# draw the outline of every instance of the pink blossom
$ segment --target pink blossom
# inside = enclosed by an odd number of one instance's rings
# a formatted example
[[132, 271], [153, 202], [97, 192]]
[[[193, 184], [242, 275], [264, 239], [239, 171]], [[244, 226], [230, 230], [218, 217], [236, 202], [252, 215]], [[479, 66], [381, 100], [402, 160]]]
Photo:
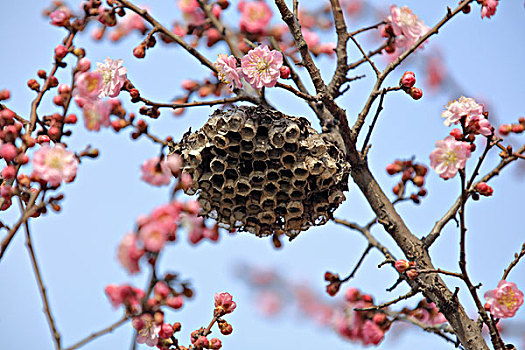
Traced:
[[97, 62], [97, 70], [102, 76], [102, 87], [100, 92], [99, 97], [114, 97], [118, 96], [122, 87], [127, 79], [127, 68], [122, 66], [123, 59], [113, 60], [109, 57], [104, 60], [104, 63]]
[[265, 316], [269, 316], [277, 314], [282, 308], [283, 304], [281, 296], [275, 291], [267, 290], [269, 291], [264, 291], [260, 293], [256, 296], [256, 306]]
[[39, 150], [34, 153], [33, 160], [33, 175], [41, 180], [46, 182], [51, 186], [58, 186], [63, 181], [68, 182], [72, 182], [75, 178], [79, 161], [73, 152], [66, 150], [62, 144], [57, 144], [53, 147], [49, 146], [49, 144], [45, 144]]
[[123, 304], [131, 308], [137, 308], [140, 304], [141, 299], [144, 298], [145, 294], [141, 289], [133, 287], [129, 285], [125, 285], [119, 286], [114, 284], [110, 284], [105, 288], [105, 292], [113, 306], [116, 307]]
[[164, 299], [168, 296], [170, 295], [170, 290], [167, 284], [163, 281], [160, 281], [156, 283], [154, 287], [154, 291], [155, 295], [162, 299]]
[[197, 0], [179, 0], [177, 3], [178, 6], [180, 10], [184, 13], [191, 13], [195, 11], [196, 9], [200, 9], [200, 7]]
[[77, 68], [80, 72], [84, 72], [88, 71], [91, 67], [91, 63], [89, 59], [87, 57], [83, 57], [85, 58], [82, 58], [78, 61]]
[[499, 0], [484, 0], [481, 12], [481, 18], [485, 17], [490, 18], [496, 13], [496, 9], [499, 3]]
[[272, 16], [272, 12], [268, 4], [264, 1], [251, 1], [243, 4], [241, 12], [240, 26], [241, 30], [249, 32], [255, 34], [263, 34], [265, 33]]
[[166, 305], [174, 309], [180, 309], [183, 305], [184, 301], [183, 297], [179, 295], [180, 296], [176, 296], [170, 297], [166, 300]]
[[94, 100], [98, 98], [102, 91], [103, 85], [103, 77], [101, 73], [97, 71], [87, 72], [81, 73], [76, 76], [76, 80], [75, 97], [87, 100]]
[[114, 284], [109, 284], [111, 285], [106, 286], [105, 291], [106, 294], [110, 300], [111, 304], [115, 307], [119, 306], [123, 301], [121, 290], [119, 286]]
[[396, 38], [395, 42], [396, 46], [404, 50], [408, 49], [412, 46], [424, 35], [431, 29], [422, 22], [408, 7], [399, 7], [392, 5], [390, 9], [391, 15], [386, 19], [391, 25]]
[[501, 280], [498, 284], [497, 288], [486, 292], [484, 296], [490, 308], [490, 311], [493, 316], [500, 318], [506, 318], [513, 317], [524, 301], [524, 295], [517, 287], [515, 283], [504, 281], [506, 280]]
[[430, 153], [431, 166], [442, 178], [447, 179], [454, 177], [459, 169], [464, 169], [467, 160], [470, 156], [471, 152], [469, 143], [455, 140], [453, 136], [449, 136], [442, 140], [436, 141], [436, 149]]
[[452, 101], [446, 106], [446, 110], [442, 112], [441, 116], [445, 118], [444, 125], [449, 126], [452, 124], [458, 124], [462, 117], [466, 117], [466, 122], [468, 123], [472, 117], [478, 117], [482, 115], [483, 111], [483, 105], [479, 104], [472, 98], [467, 98], [462, 96], [457, 100]]
[[107, 127], [111, 125], [110, 117], [110, 113], [112, 108], [110, 102], [101, 100], [91, 101], [84, 101], [83, 110], [84, 124], [86, 128], [91, 131], [99, 131], [102, 126]]
[[154, 209], [148, 219], [149, 222], [156, 222], [164, 226], [166, 231], [171, 234], [177, 230], [177, 222], [179, 218], [181, 209], [178, 202], [174, 202], [172, 203], [166, 204], [158, 207]]
[[161, 325], [155, 323], [151, 315], [149, 314], [142, 314], [141, 316], [137, 317], [132, 320], [132, 325], [137, 331], [137, 342], [140, 344], [146, 344], [151, 347], [157, 346], [158, 340], [158, 333], [161, 329]]
[[144, 252], [143, 250], [138, 248], [137, 243], [138, 242], [137, 235], [133, 233], [129, 233], [124, 236], [118, 247], [117, 254], [117, 258], [123, 267], [131, 274], [139, 272], [140, 270], [138, 263]]
[[281, 53], [276, 50], [270, 50], [266, 45], [262, 45], [250, 50], [247, 55], [243, 56], [241, 60], [241, 64], [242, 70], [245, 80], [255, 88], [259, 89], [263, 87], [274, 87], [280, 76], [280, 67], [282, 66], [283, 58]]
[[213, 63], [218, 72], [218, 76], [221, 82], [228, 84], [228, 89], [232, 90], [236, 88], [242, 88], [242, 84], [240, 80], [240, 68], [237, 67], [237, 62], [236, 58], [232, 55], [228, 56], [225, 54], [219, 54], [217, 60]]
[[159, 157], [155, 157], [147, 160], [141, 165], [141, 169], [142, 175], [141, 179], [148, 183], [152, 185], [157, 186], [169, 185], [172, 176], [169, 168], [165, 165], [163, 161], [159, 161]]
[[366, 320], [362, 328], [362, 336], [363, 344], [366, 345], [372, 344], [377, 345], [383, 340], [384, 336], [384, 331], [374, 322], [370, 320]]
[[168, 238], [168, 233], [165, 226], [158, 222], [154, 221], [145, 225], [140, 228], [139, 233], [139, 237], [142, 241], [146, 250], [153, 252], [159, 252], [164, 246]]
[[215, 306], [216, 310], [219, 310], [220, 315], [228, 314], [234, 311], [236, 307], [236, 303], [233, 300], [233, 298], [230, 293], [224, 292], [220, 293], [216, 293], [215, 296]]
[[183, 16], [186, 20], [192, 24], [197, 26], [202, 24], [205, 19], [205, 15], [198, 3], [197, 0], [178, 0], [177, 4], [179, 8], [182, 12]]
[[175, 153], [168, 155], [165, 160], [165, 165], [169, 168], [173, 175], [177, 176], [180, 173], [182, 165], [183, 165], [183, 161], [180, 155], [179, 155]]
[[482, 115], [478, 115], [480, 116], [475, 116], [469, 119], [467, 127], [469, 131], [474, 133], [475, 134], [481, 134], [488, 137], [492, 134], [493, 130], [493, 129], [489, 121]]
[[62, 9], [57, 9], [49, 14], [49, 16], [51, 20], [51, 24], [57, 26], [62, 26], [68, 23], [68, 21], [70, 17], [70, 13], [68, 11], [60, 10]]

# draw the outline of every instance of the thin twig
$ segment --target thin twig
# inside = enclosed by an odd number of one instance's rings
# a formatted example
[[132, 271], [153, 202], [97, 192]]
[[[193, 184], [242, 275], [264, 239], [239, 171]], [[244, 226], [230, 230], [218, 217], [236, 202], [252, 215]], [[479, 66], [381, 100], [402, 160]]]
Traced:
[[364, 308], [357, 308], [353, 309], [356, 311], [364, 311], [377, 310], [385, 308], [403, 300], [406, 300], [417, 294], [419, 291], [410, 290], [409, 292], [391, 301], [378, 305], [370, 307]]
[[367, 147], [369, 141], [373, 130], [380, 113], [383, 109], [383, 105], [384, 97], [386, 93], [386, 89], [383, 88], [381, 91], [379, 103], [377, 108], [376, 113], [369, 127], [369, 130], [366, 136], [362, 147], [361, 152], [364, 152]]
[[370, 244], [369, 243], [367, 247], [365, 250], [358, 261], [356, 265], [352, 271], [347, 277], [340, 281], [342, 283], [347, 282], [354, 277], [357, 271], [366, 257], [370, 251], [374, 246]]
[[122, 325], [127, 321], [128, 321], [129, 317], [130, 316], [126, 315], [119, 320], [115, 322], [109, 326], [102, 329], [93, 333], [85, 338], [70, 346], [64, 349], [65, 350], [73, 350], [79, 348], [89, 342], [93, 341], [93, 340], [106, 334], [111, 332]]
[[375, 239], [371, 234], [368, 228], [360, 226], [356, 224], [342, 219], [335, 218], [332, 220], [336, 223], [340, 224], [357, 231], [361, 233], [368, 241], [370, 246], [371, 245], [380, 251], [381, 251], [386, 258], [394, 261], [396, 260], [390, 251], [384, 246]]
[[371, 66], [375, 73], [377, 77], [379, 77], [381, 73], [365, 52], [362, 47], [359, 43], [354, 37], [354, 36], [349, 34], [350, 39], [352, 40], [361, 53], [363, 57]]
[[11, 228], [6, 235], [2, 241], [0, 245], [0, 260], [1, 260], [10, 243], [20, 227], [23, 224], [32, 217], [32, 215], [40, 209], [45, 206], [45, 202], [43, 201], [37, 205], [35, 205], [36, 200], [40, 193], [41, 193], [41, 189], [36, 192], [32, 193], [27, 205], [27, 206], [19, 220]]
[[514, 259], [504, 271], [504, 273], [502, 277], [502, 280], [506, 280], [510, 272], [519, 262], [522, 257], [525, 256], [525, 242], [522, 246], [521, 250], [520, 252], [515, 254], [515, 258]]
[[[44, 311], [55, 345], [56, 350], [61, 350], [61, 336], [56, 326], [56, 323], [52, 314], [47, 295], [46, 288], [44, 284], [34, 251], [32, 244], [31, 236], [28, 222], [25, 219], [24, 225], [26, 236], [26, 246], [31, 259], [32, 265], [34, 272], [38, 285], [44, 308]], [[20, 202], [20, 206], [22, 217], [28, 211], [24, 209], [23, 203], [19, 197]]]

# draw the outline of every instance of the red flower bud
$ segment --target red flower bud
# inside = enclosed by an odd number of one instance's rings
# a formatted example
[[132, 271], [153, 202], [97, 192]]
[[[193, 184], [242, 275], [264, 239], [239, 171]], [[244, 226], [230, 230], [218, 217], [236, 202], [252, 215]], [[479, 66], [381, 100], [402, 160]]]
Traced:
[[463, 135], [460, 129], [456, 128], [455, 128], [451, 130], [450, 135], [456, 139], [456, 140], [460, 141], [463, 137]]
[[475, 187], [476, 191], [480, 194], [484, 196], [492, 196], [493, 192], [493, 190], [489, 185], [484, 182], [479, 182]]
[[281, 66], [280, 69], [280, 77], [284, 79], [288, 79], [290, 75], [291, 72], [289, 67], [287, 66]]
[[409, 92], [410, 96], [415, 100], [418, 100], [422, 98], [423, 94], [422, 90], [418, 88], [414, 87], [412, 87]]
[[411, 88], [415, 85], [416, 81], [415, 75], [413, 72], [409, 71], [405, 72], [400, 80], [400, 85], [405, 86], [403, 87]]
[[410, 267], [409, 263], [406, 260], [400, 259], [394, 263], [395, 268], [399, 273], [403, 273], [404, 272]]

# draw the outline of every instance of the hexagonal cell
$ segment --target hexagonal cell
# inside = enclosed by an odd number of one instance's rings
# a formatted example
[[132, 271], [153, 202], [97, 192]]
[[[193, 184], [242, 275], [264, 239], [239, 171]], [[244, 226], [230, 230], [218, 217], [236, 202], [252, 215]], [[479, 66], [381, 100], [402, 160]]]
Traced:
[[283, 135], [286, 142], [291, 143], [296, 143], [299, 138], [300, 134], [300, 130], [297, 124], [293, 123], [295, 124], [290, 123], [286, 128]]
[[228, 121], [228, 126], [230, 131], [238, 131], [242, 128], [243, 122], [246, 116], [242, 113], [234, 113], [236, 114], [232, 114]]
[[250, 192], [251, 188], [251, 185], [248, 179], [240, 178], [242, 179], [238, 179], [236, 183], [237, 194], [245, 196], [246, 195]]
[[261, 206], [264, 210], [269, 211], [274, 209], [276, 204], [275, 200], [272, 198], [267, 198], [262, 202]]
[[303, 205], [301, 202], [297, 201], [290, 201], [286, 206], [288, 214], [292, 216], [302, 216], [303, 210]]
[[255, 122], [250, 119], [247, 119], [243, 127], [241, 128], [240, 133], [243, 140], [251, 140], [255, 137], [257, 129]]
[[257, 216], [260, 222], [264, 224], [268, 224], [269, 225], [274, 223], [276, 219], [275, 215], [273, 212], [269, 211], [264, 211], [260, 213]]
[[229, 131], [226, 135], [226, 137], [229, 141], [229, 145], [232, 146], [239, 145], [242, 139], [240, 133], [235, 131]]
[[223, 186], [225, 181], [224, 176], [221, 174], [215, 174], [211, 176], [210, 181], [213, 186], [218, 190], [222, 189]]
[[225, 171], [226, 167], [226, 163], [224, 160], [217, 158], [216, 158], [211, 161], [210, 168], [213, 173], [222, 173]]
[[270, 142], [273, 146], [274, 147], [278, 149], [283, 147], [286, 141], [285, 140], [282, 129], [275, 129], [275, 128], [270, 131], [269, 138]]

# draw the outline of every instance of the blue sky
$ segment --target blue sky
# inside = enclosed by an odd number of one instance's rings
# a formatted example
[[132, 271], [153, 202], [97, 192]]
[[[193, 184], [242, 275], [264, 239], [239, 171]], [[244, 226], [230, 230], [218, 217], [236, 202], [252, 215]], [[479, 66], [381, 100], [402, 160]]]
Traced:
[[[107, 284], [130, 282], [138, 286], [144, 286], [146, 275], [129, 277], [115, 259], [116, 248], [122, 236], [133, 228], [136, 217], [169, 200], [168, 188], [154, 188], [140, 181], [139, 167], [144, 160], [157, 154], [158, 148], [146, 140], [131, 142], [127, 131], [117, 134], [108, 129], [95, 133], [86, 131], [79, 122], [68, 144], [78, 150], [89, 144], [101, 149], [100, 159], [82, 162], [76, 181], [62, 187], [66, 197], [61, 215], [51, 213], [31, 223], [34, 242], [55, 317], [65, 345], [69, 345], [88, 334], [117, 320], [121, 310], [113, 310], [102, 291]], [[167, 248], [161, 260], [161, 271], [176, 271], [193, 282], [197, 296], [180, 311], [169, 315], [168, 320], [182, 322], [185, 340], [191, 331], [208, 323], [211, 317], [213, 293], [228, 290], [238, 303], [238, 309], [228, 318], [234, 326], [234, 335], [222, 338], [225, 349], [309, 348], [356, 349], [361, 347], [342, 340], [330, 330], [320, 329], [296, 312], [289, 312], [275, 319], [266, 319], [259, 315], [253, 303], [253, 292], [234, 275], [234, 268], [239, 261], [276, 269], [295, 281], [303, 281], [322, 295], [324, 289], [323, 274], [327, 269], [345, 274], [351, 270], [366, 245], [359, 235], [333, 224], [307, 230], [280, 251], [272, 249], [270, 242], [245, 234], [231, 236], [223, 234], [218, 245], [206, 242], [195, 247], [188, 244], [183, 233], [177, 243]], [[522, 2], [502, 1], [494, 18], [481, 21], [478, 6], [474, 4], [471, 15], [456, 18], [431, 39], [424, 52], [439, 47], [454, 77], [471, 97], [483, 99], [500, 122], [512, 122], [525, 113], [524, 57], [525, 13]], [[525, 232], [520, 222], [525, 192], [523, 167], [514, 167], [493, 180], [494, 196], [470, 203], [467, 209], [469, 267], [472, 279], [483, 283], [482, 292], [494, 287], [513, 255], [525, 240]], [[46, 1], [29, 0], [22, 2], [2, 2], [0, 14], [2, 53], [0, 60], [0, 89], [9, 88], [13, 95], [7, 106], [26, 116], [33, 95], [26, 87], [27, 80], [35, 76], [38, 69], [49, 69], [52, 63], [53, 50], [63, 35], [63, 30], [50, 26], [40, 13]], [[393, 159], [415, 156], [418, 161], [429, 164], [428, 156], [437, 140], [445, 137], [450, 129], [443, 125], [440, 113], [450, 99], [459, 97], [445, 93], [427, 94], [417, 103], [404, 94], [389, 94], [372, 142], [369, 164], [387, 193], [395, 183], [383, 170]], [[0, 344], [12, 350], [25, 349], [29, 343], [45, 350], [53, 347], [23, 237], [20, 231], [0, 264]], [[184, 78], [206, 77], [198, 62], [178, 48], [157, 45], [142, 62], [133, 57], [132, 50], [142, 39], [134, 35], [115, 45], [105, 42], [95, 43], [85, 34], [76, 43], [85, 47], [91, 62], [102, 62], [106, 57], [123, 58], [129, 76], [144, 96], [162, 102], [180, 93], [180, 83]], [[411, 230], [419, 236], [425, 235], [455, 200], [459, 186], [458, 179], [444, 182], [432, 170], [427, 178], [428, 195], [418, 207], [403, 202], [398, 208]], [[389, 268], [376, 269], [382, 257], [373, 251], [351, 285], [374, 294], [379, 301], [387, 301], [406, 291], [405, 285], [392, 293], [383, 292], [396, 278]], [[150, 125], [154, 133], [179, 138], [189, 125], [198, 129], [213, 109], [203, 106], [175, 119], [168, 111]], [[458, 232], [451, 223], [431, 251], [436, 266], [457, 271]], [[394, 340], [387, 337], [378, 349], [432, 348], [437, 350], [451, 348], [435, 336], [418, 331], [411, 331]], [[336, 216], [366, 224], [372, 217], [371, 211], [356, 187], [352, 185], [345, 204], [336, 211]], [[431, 26], [440, 19], [446, 6], [455, 6], [457, 1], [407, 1], [397, 5], [407, 5]], [[373, 83], [365, 79], [352, 85], [350, 93], [339, 99], [352, 120], [361, 109]], [[128, 349], [132, 327], [124, 326], [113, 333], [87, 345], [84, 349]], [[268, 91], [270, 97], [284, 113], [310, 116], [308, 107], [280, 91]], [[148, 6], [159, 20], [168, 26], [178, 14], [175, 1], [151, 1]], [[525, 289], [525, 267], [523, 263], [513, 271], [510, 279]], [[332, 71], [333, 62], [323, 57], [318, 62], [326, 78]], [[377, 228], [372, 232], [400, 255], [386, 234]], [[499, 161], [495, 151], [481, 170], [484, 174]], [[416, 61], [409, 61], [401, 68], [421, 74]], [[349, 21], [352, 30], [373, 20]], [[49, 94], [40, 113], [52, 112]], [[391, 2], [373, 1], [376, 6], [387, 9]], [[515, 320], [525, 322], [525, 310], [520, 310]], [[392, 76], [390, 83], [395, 85], [403, 70]], [[471, 301], [466, 301], [466, 308], [474, 315]], [[219, 51], [205, 53], [212, 60]], [[357, 58], [357, 50], [350, 46], [351, 55]], [[464, 285], [459, 295], [467, 300]], [[452, 289], [457, 281], [446, 279]], [[14, 212], [5, 217], [14, 220]], [[58, 76], [66, 79], [70, 72]]]

